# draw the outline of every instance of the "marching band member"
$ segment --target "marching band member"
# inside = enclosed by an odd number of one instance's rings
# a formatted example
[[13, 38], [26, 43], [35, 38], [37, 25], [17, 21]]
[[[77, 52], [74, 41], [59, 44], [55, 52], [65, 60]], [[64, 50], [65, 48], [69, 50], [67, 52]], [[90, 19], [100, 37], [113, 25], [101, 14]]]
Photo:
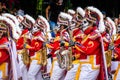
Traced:
[[[15, 26], [17, 33], [15, 33], [19, 36], [15, 39], [14, 40], [15, 44], [14, 42], [14, 48], [16, 48], [16, 42], [19, 38], [21, 34], [22, 31], [20, 27], [19, 28], [19, 23], [17, 19], [14, 15], [7, 13], [3, 13], [2, 16], [9, 18], [15, 25]], [[17, 69], [20, 71], [18, 72], [20, 79], [22, 76], [22, 74], [20, 69]], [[20, 59], [18, 58], [20, 56], [18, 55], [17, 53], [16, 56], [20, 61]], [[17, 64], [18, 68], [20, 68], [19, 65], [18, 66]], [[19, 62], [19, 61], [18, 60], [18, 62]], [[18, 57], [17, 57], [17, 56], [18, 56]]]
[[51, 53], [50, 53], [53, 59], [53, 61], [50, 76], [51, 74], [51, 78], [49, 79], [54, 80], [61, 80], [65, 77], [63, 77], [65, 72], [65, 69], [61, 68], [62, 66], [61, 65], [62, 61], [61, 63], [61, 57], [59, 56], [58, 58], [59, 53], [61, 56], [62, 51], [68, 49], [68, 47], [67, 49], [68, 43], [66, 43], [70, 40], [68, 32], [67, 33], [68, 20], [71, 20], [72, 18], [73, 17], [63, 12], [62, 11], [59, 15], [58, 20], [58, 24], [60, 25], [59, 29], [60, 28], [56, 33], [56, 37], [52, 40], [51, 40], [49, 44], [46, 44], [47, 47], [51, 49]]
[[116, 68], [112, 70], [115, 70], [111, 72], [115, 72], [112, 74], [114, 74], [113, 76], [113, 80], [119, 80], [120, 78], [119, 74], [120, 76], [120, 45], [119, 47], [120, 43], [120, 33], [118, 32], [116, 36], [116, 38], [114, 42], [114, 49], [113, 60], [115, 63], [115, 64], [111, 66], [115, 66], [112, 68]]
[[0, 79], [2, 80], [6, 80], [11, 79], [18, 80], [17, 68], [16, 64], [17, 66], [16, 55], [16, 50], [14, 49], [17, 49], [13, 47], [16, 47], [12, 44], [14, 43], [13, 40], [14, 38], [15, 40], [18, 36], [16, 33], [15, 24], [9, 19], [5, 17], [1, 16], [0, 17]]
[[14, 21], [12, 22], [16, 25], [15, 26], [17, 32], [18, 38], [16, 40], [19, 38], [22, 32], [22, 31], [19, 26], [19, 23], [17, 19], [14, 15], [8, 13], [4, 13], [1, 15], [8, 18], [12, 21]]
[[[103, 44], [102, 43], [102, 39], [100, 33], [101, 32], [103, 32], [105, 27], [104, 26], [103, 20], [103, 16], [101, 12], [96, 8], [92, 7], [87, 7], [85, 10], [85, 20], [83, 20], [83, 22], [82, 29], [84, 33], [84, 37], [81, 42], [82, 43], [78, 44], [79, 50], [81, 53], [81, 54], [85, 54], [86, 56], [86, 60], [89, 60], [86, 62], [82, 61], [79, 70], [78, 68], [79, 74], [78, 78], [75, 79], [78, 80], [95, 80], [100, 78], [96, 78], [100, 75], [101, 76], [101, 80], [104, 80], [104, 75], [102, 74], [100, 74], [102, 70], [101, 70], [103, 66], [102, 65], [103, 62], [102, 61], [104, 53], [102, 55], [102, 51], [105, 49], [102, 48]], [[108, 80], [108, 78], [109, 77], [105, 76], [105, 79]], [[104, 68], [105, 70], [107, 69], [105, 68]], [[105, 63], [106, 65], [106, 62]]]
[[[84, 10], [80, 7], [78, 7], [76, 11], [77, 13], [75, 17], [73, 14], [74, 18], [72, 19], [74, 23], [74, 26], [71, 30], [72, 30], [72, 36], [71, 34], [73, 42], [75, 42], [80, 43], [84, 34], [80, 27], [83, 19], [84, 19], [85, 14]], [[69, 71], [68, 69], [66, 76], [65, 75], [65, 80], [75, 80], [75, 79], [79, 65], [80, 65], [80, 59], [79, 61], [81, 54], [79, 53], [81, 52], [76, 49], [78, 47], [74, 45], [72, 47], [72, 56], [74, 59], [73, 63], [72, 61], [73, 66]], [[70, 25], [70, 27], [73, 26], [73, 25]], [[71, 24], [73, 24], [72, 22]]]
[[[35, 80], [39, 79], [42, 80], [43, 78], [42, 79], [42, 75], [40, 71], [40, 70], [43, 65], [44, 68], [47, 64], [47, 49], [44, 44], [47, 40], [47, 31], [46, 34], [45, 34], [44, 30], [48, 28], [48, 26], [49, 26], [47, 21], [43, 16], [39, 16], [37, 20], [36, 19], [36, 24], [34, 26], [32, 32], [32, 36], [33, 34], [30, 46], [30, 48], [28, 48], [30, 52], [30, 55], [31, 61], [28, 73], [28, 80]], [[39, 72], [39, 78], [37, 77], [36, 79], [36, 77], [38, 74]]]
[[16, 45], [18, 52], [19, 63], [22, 74], [22, 79], [24, 80], [28, 80], [27, 76], [26, 76], [29, 63], [30, 63], [29, 52], [26, 48], [26, 44], [30, 44], [31, 40], [31, 34], [30, 30], [31, 30], [33, 25], [35, 22], [35, 20], [30, 16], [26, 14], [24, 17], [24, 18], [21, 23], [22, 25], [22, 27], [19, 27], [22, 29], [22, 33], [19, 39], [17, 40]]
[[104, 47], [106, 58], [107, 66], [109, 75], [109, 79], [111, 77], [112, 79], [111, 72], [111, 65], [112, 61], [110, 60], [112, 60], [113, 50], [114, 46], [113, 48], [114, 42], [114, 41], [116, 34], [116, 28], [114, 22], [112, 21], [113, 20], [108, 17], [106, 17], [104, 18], [105, 30], [102, 34]]

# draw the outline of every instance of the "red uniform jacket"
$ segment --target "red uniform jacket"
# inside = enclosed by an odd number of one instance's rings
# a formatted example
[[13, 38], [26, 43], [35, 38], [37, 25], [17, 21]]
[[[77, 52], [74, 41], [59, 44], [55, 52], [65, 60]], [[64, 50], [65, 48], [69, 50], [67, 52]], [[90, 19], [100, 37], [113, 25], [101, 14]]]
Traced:
[[120, 61], [120, 34], [118, 34], [117, 38], [114, 42], [115, 47], [114, 50], [115, 54], [114, 52], [115, 56], [114, 56], [117, 61]]
[[[24, 34], [25, 36], [28, 31], [29, 33], [28, 29], [26, 29], [22, 31], [22, 33], [21, 37], [17, 40], [16, 44], [17, 50], [19, 50], [24, 49], [24, 45], [25, 43], [24, 38]], [[30, 44], [30, 39], [27, 39], [27, 43]]]
[[[0, 49], [0, 63], [1, 65], [4, 61], [5, 62], [9, 60], [9, 53], [7, 49]], [[4, 43], [8, 42], [8, 41], [7, 37], [2, 37], [0, 40], [0, 45], [4, 44]]]
[[[82, 40], [84, 35], [83, 31], [79, 28], [75, 28], [74, 30], [73, 28], [73, 40], [78, 43], [81, 43]], [[75, 47], [73, 47], [72, 51], [74, 56], [78, 59], [86, 59], [87, 56], [85, 54], [81, 54], [81, 50], [80, 52], [77, 48], [79, 46], [75, 45]]]
[[77, 44], [77, 46], [78, 46], [80, 50], [78, 50], [82, 52], [80, 53], [87, 55], [87, 56], [94, 55], [95, 57], [94, 61], [95, 60], [96, 61], [95, 65], [101, 64], [100, 63], [102, 54], [102, 50], [101, 46], [100, 37], [97, 31], [96, 32], [96, 27], [89, 27], [89, 28], [84, 31], [84, 32], [86, 36], [84, 36], [83, 41], [82, 39], [81, 44]]
[[[60, 31], [62, 32], [57, 32], [56, 37], [54, 41], [49, 43], [49, 47], [47, 47], [51, 49], [51, 51], [52, 57], [56, 57], [56, 55], [54, 54], [56, 50], [59, 50], [60, 48], [60, 41], [62, 41], [62, 40], [66, 42], [68, 42], [70, 39], [68, 32], [64, 29], [65, 30]], [[69, 48], [67, 47], [69, 46], [65, 46], [65, 49]], [[61, 39], [62, 36], [63, 39]], [[60, 36], [60, 34], [61, 34], [61, 35]], [[56, 39], [57, 38], [59, 39]]]
[[33, 39], [31, 40], [30, 49], [29, 47], [29, 52], [30, 56], [34, 56], [35, 55], [35, 51], [36, 52], [43, 48], [43, 43], [44, 43], [43, 39], [44, 41], [44, 36], [41, 31], [38, 31], [33, 34]]

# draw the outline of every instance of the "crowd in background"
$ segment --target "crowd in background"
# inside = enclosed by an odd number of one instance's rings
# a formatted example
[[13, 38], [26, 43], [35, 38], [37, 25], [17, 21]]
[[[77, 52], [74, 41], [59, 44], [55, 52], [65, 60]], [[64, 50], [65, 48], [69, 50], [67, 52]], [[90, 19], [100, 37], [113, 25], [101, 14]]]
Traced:
[[24, 15], [24, 11], [18, 6], [19, 7], [15, 7], [11, 9], [12, 8], [7, 7], [5, 3], [0, 2], [0, 14], [3, 13], [10, 13], [14, 15], [22, 15], [23, 16]]
[[119, 17], [114, 18], [114, 22], [117, 28], [117, 32], [119, 32], [120, 30], [119, 26], [120, 28], [120, 15], [119, 13]]
[[[0, 2], [0, 15], [1, 13], [10, 13], [14, 15], [22, 15], [23, 16], [26, 13], [25, 10], [21, 9], [21, 7], [20, 4], [11, 8], [10, 6], [7, 5], [6, 3], [3, 2]], [[118, 27], [117, 29], [118, 29], [119, 32], [119, 26], [120, 26], [120, 14], [117, 17], [112, 17], [113, 20], [115, 22], [116, 27]], [[51, 6], [51, 2], [53, 4], [53, 3], [56, 3], [57, 0], [50, 0], [50, 1], [49, 0], [47, 4], [49, 5], [46, 7], [46, 6], [44, 6], [42, 8], [44, 8], [45, 7], [44, 11], [43, 12], [45, 12], [45, 14], [43, 16], [45, 16], [49, 22], [50, 21], [48, 20], [48, 16], [45, 15], [46, 14], [46, 10], [45, 9], [47, 9], [48, 6], [50, 5]], [[63, 1], [63, 4], [62, 4], [64, 7], [61, 8], [65, 8], [63, 10], [66, 11], [66, 7], [65, 7], [65, 1]], [[35, 18], [36, 14], [30, 15], [33, 16]], [[54, 10], [51, 9], [52, 11], [51, 12], [53, 12]], [[69, 5], [66, 5], [69, 6]], [[40, 15], [42, 15], [40, 14]], [[50, 15], [49, 16], [50, 17]], [[44, 5], [44, 4], [43, 4]], [[11, 5], [12, 6], [12, 5]], [[53, 6], [54, 7], [54, 6]], [[29, 13], [28, 13], [29, 14]], [[58, 13], [57, 13], [58, 14]], [[39, 14], [38, 14], [39, 15]], [[34, 16], [33, 16], [34, 15]], [[56, 21], [55, 22], [56, 22]], [[50, 25], [51, 25], [51, 24]], [[54, 36], [54, 35], [53, 36]]]

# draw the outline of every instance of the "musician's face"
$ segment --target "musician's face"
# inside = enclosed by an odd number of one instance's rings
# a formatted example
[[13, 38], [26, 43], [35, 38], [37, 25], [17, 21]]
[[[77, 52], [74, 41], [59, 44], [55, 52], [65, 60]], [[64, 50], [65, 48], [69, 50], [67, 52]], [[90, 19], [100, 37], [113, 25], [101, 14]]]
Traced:
[[64, 28], [63, 24], [62, 26], [61, 24], [60, 29], [63, 30]]
[[0, 40], [2, 38], [4, 34], [7, 34], [7, 29], [2, 25], [0, 25]]
[[2, 37], [3, 33], [0, 29], [0, 39]]
[[57, 5], [62, 5], [63, 1], [62, 0], [58, 0]]
[[89, 22], [85, 19], [83, 20], [82, 21], [81, 26], [83, 30], [83, 31], [89, 27]]

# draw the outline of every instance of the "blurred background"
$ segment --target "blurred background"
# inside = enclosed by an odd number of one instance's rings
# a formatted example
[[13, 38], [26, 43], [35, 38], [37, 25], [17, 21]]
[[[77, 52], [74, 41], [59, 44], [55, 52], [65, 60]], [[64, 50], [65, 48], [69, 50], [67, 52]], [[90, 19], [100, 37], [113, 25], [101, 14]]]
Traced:
[[[94, 6], [101, 10], [101, 11], [105, 11], [107, 15], [107, 16], [114, 17], [118, 17], [118, 16], [120, 13], [120, 9], [119, 4], [120, 2], [117, 0], [63, 0], [63, 3], [64, 1], [66, 11], [68, 10], [66, 9], [73, 8], [71, 9], [76, 9], [76, 7], [81, 6], [83, 8], [87, 7], [88, 6]], [[1, 3], [2, 1], [3, 5], [7, 5], [5, 6], [7, 7], [9, 11], [13, 11], [21, 9], [25, 11], [24, 12], [34, 17], [38, 16], [36, 15], [41, 15], [45, 16], [45, 10], [48, 5], [51, 1], [55, 1], [53, 0], [0, 0]]]

